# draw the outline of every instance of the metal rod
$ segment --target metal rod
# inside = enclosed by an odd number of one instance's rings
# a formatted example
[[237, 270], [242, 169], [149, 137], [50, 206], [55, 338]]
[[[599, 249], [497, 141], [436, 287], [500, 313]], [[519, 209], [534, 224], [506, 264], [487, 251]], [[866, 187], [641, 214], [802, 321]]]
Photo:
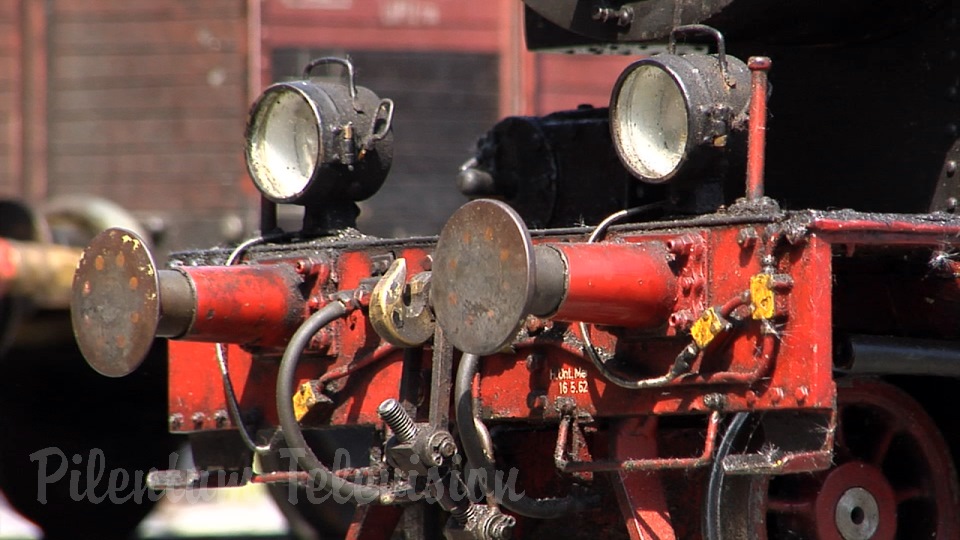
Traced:
[[639, 459], [583, 461], [576, 461], [568, 460], [565, 456], [565, 449], [568, 442], [573, 421], [572, 416], [567, 415], [560, 423], [554, 457], [556, 466], [561, 472], [568, 473], [621, 471], [627, 472], [695, 468], [704, 466], [712, 462], [721, 416], [718, 411], [713, 411], [709, 418], [703, 451], [699, 456], [687, 458], [661, 458]]
[[757, 201], [764, 196], [764, 172], [767, 107], [767, 73], [772, 63], [769, 57], [750, 57], [747, 64], [752, 76], [752, 88], [749, 111], [747, 176], [746, 185], [746, 201]]
[[881, 375], [927, 375], [960, 378], [960, 348], [955, 343], [942, 341], [857, 335], [848, 337], [837, 345], [838, 357], [836, 370], [846, 373]]

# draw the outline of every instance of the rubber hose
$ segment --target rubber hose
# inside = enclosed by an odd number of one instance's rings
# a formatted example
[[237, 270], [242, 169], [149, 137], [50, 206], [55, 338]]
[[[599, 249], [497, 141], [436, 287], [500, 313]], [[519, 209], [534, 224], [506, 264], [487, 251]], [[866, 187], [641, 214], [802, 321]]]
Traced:
[[[472, 466], [484, 470], [487, 479], [493, 481], [498, 477], [505, 478], [502, 472], [497, 471], [492, 455], [486, 456], [476, 424], [472, 392], [473, 380], [478, 370], [479, 359], [477, 355], [464, 353], [460, 360], [455, 383], [455, 412], [462, 448]], [[502, 489], [495, 490], [485, 485], [485, 492], [495, 494], [498, 503], [512, 512], [527, 517], [539, 519], [552, 519], [568, 516], [572, 513], [584, 510], [592, 506], [587, 500], [571, 495], [561, 498], [535, 499], [524, 494], [515, 492], [512, 485], [505, 484]]]
[[345, 499], [354, 498], [359, 504], [377, 502], [385, 492], [381, 488], [353, 483], [337, 476], [321, 463], [306, 441], [293, 409], [293, 389], [295, 381], [295, 373], [300, 357], [314, 335], [325, 326], [348, 312], [347, 306], [340, 302], [332, 302], [311, 315], [297, 330], [290, 339], [281, 361], [277, 381], [277, 410], [283, 437], [288, 447], [292, 449], [301, 450], [295, 458], [302, 469], [310, 474], [315, 483], [324, 489], [329, 489]]
[[722, 466], [722, 461], [730, 452], [733, 444], [749, 417], [749, 413], [743, 412], [734, 415], [722, 438], [717, 450], [710, 472], [704, 504], [704, 540], [722, 540], [721, 526], [720, 503], [725, 475]]

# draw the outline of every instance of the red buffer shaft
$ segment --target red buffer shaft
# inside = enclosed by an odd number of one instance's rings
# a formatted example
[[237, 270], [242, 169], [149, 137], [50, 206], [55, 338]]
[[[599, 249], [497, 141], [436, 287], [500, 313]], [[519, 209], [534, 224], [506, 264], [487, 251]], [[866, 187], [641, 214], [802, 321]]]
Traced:
[[[563, 321], [588, 321], [595, 324], [638, 328], [660, 326], [667, 320], [676, 299], [677, 280], [667, 263], [668, 253], [662, 243], [623, 245], [573, 243], [567, 244], [551, 244], [547, 246], [563, 257], [565, 290], [552, 318]], [[538, 264], [542, 264], [543, 258], [538, 256]], [[537, 253], [546, 253], [538, 248]]]
[[186, 338], [192, 341], [234, 343], [249, 346], [272, 346], [283, 345], [303, 321], [306, 311], [304, 299], [297, 290], [303, 280], [289, 264], [261, 264], [217, 267], [182, 267], [175, 270], [162, 270], [158, 272], [160, 293], [160, 318], [157, 337]]

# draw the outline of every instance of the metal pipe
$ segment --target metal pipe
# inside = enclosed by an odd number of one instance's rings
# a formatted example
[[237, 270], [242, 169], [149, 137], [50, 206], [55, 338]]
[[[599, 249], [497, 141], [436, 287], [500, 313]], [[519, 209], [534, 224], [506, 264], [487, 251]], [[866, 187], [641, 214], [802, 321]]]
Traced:
[[870, 375], [921, 375], [960, 378], [960, 347], [956, 343], [944, 341], [889, 337], [858, 335], [837, 340], [835, 370], [844, 373]]
[[696, 468], [709, 464], [713, 458], [721, 415], [718, 411], [713, 411], [709, 418], [703, 451], [699, 456], [687, 458], [654, 458], [611, 460], [581, 461], [568, 460], [565, 456], [565, 449], [569, 440], [573, 419], [568, 415], [563, 418], [559, 427], [557, 441], [554, 454], [554, 459], [557, 469], [564, 473], [602, 472], [625, 471], [623, 472], [653, 471]]
[[769, 57], [750, 57], [747, 64], [751, 72], [752, 90], [749, 108], [747, 173], [746, 188], [746, 199], [750, 202], [759, 201], [764, 195], [764, 176], [767, 109], [767, 73], [772, 64]]

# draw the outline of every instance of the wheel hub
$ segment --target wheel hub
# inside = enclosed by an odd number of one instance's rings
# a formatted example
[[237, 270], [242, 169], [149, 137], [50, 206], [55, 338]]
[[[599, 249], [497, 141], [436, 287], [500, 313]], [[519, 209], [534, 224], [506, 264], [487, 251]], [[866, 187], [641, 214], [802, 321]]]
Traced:
[[838, 531], [845, 540], [863, 540], [870, 539], [878, 529], [880, 521], [880, 515], [878, 503], [871, 493], [860, 487], [855, 487], [847, 490], [841, 497], [836, 506], [835, 520]]
[[860, 461], [853, 461], [841, 465], [829, 471], [815, 500], [818, 537], [822, 539], [863, 540], [891, 540], [895, 537], [897, 508], [895, 494], [887, 479], [878, 468]]

